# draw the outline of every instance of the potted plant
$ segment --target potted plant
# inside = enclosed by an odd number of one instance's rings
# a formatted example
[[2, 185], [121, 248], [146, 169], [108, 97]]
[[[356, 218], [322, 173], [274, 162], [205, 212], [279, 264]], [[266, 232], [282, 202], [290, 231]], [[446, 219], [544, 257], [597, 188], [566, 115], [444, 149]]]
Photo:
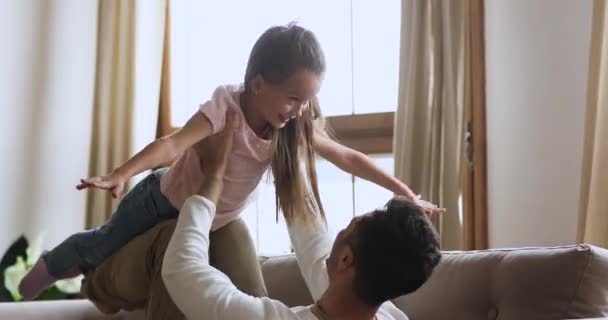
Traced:
[[[40, 256], [42, 251], [40, 246], [42, 237], [30, 244], [25, 236], [21, 236], [10, 246], [0, 261], [0, 292], [0, 302], [15, 302], [22, 301], [23, 297], [18, 293], [18, 286], [20, 282], [27, 273], [33, 266]], [[80, 287], [82, 276], [58, 281], [54, 285], [42, 292], [35, 300], [53, 300], [72, 299], [79, 298]]]

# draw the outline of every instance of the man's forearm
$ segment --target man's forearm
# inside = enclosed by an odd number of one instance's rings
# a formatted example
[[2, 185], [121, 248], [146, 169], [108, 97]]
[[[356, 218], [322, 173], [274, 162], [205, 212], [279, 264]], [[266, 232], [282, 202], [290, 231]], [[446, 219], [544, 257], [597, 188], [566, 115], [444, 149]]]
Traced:
[[308, 217], [311, 219], [303, 220], [297, 219], [288, 223], [288, 228], [291, 241], [294, 248], [295, 252], [302, 275], [309, 290], [316, 302], [328, 288], [329, 281], [325, 262], [329, 255], [332, 247], [332, 240], [330, 237], [325, 224], [320, 215]]
[[[178, 308], [189, 319], [250, 319], [254, 320], [271, 319], [283, 319], [288, 320], [297, 319], [291, 310], [280, 302], [267, 299], [261, 299], [250, 296], [239, 291], [225, 274], [209, 265], [209, 234], [212, 222], [215, 215], [215, 206], [207, 199], [195, 195], [186, 200], [180, 214], [172, 237], [164, 256], [162, 271], [162, 277], [168, 292]], [[205, 186], [213, 188], [216, 183], [209, 183]]]

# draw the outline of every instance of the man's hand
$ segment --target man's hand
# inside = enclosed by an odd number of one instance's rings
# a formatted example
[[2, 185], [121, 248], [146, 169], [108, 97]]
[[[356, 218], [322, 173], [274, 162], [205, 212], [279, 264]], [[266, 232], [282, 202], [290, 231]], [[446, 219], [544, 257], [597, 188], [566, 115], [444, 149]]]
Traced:
[[228, 112], [226, 119], [226, 125], [222, 131], [214, 135], [207, 137], [202, 143], [202, 147], [199, 152], [201, 167], [204, 177], [199, 191], [199, 195], [203, 196], [216, 203], [223, 186], [222, 180], [224, 176], [228, 158], [232, 150], [236, 121], [234, 112]]
[[228, 157], [232, 149], [236, 124], [234, 112], [230, 111], [226, 117], [226, 123], [224, 129], [220, 132], [208, 137], [202, 141], [202, 147], [199, 156], [203, 173], [208, 177], [223, 178], [225, 171]]

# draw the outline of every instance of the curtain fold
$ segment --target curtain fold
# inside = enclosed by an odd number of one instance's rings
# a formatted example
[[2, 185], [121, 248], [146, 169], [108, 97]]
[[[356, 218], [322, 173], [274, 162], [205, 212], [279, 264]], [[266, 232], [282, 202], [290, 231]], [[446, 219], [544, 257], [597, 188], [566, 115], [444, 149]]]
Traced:
[[395, 156], [395, 175], [423, 197], [447, 209], [449, 213], [433, 219], [441, 236], [443, 249], [460, 249], [462, 245], [462, 232], [459, 206], [460, 190], [460, 173], [464, 134], [463, 121], [464, 114], [465, 52], [465, 1], [417, 0], [402, 0], [402, 21], [398, 109], [395, 116], [394, 152]]
[[465, 113], [464, 119], [465, 129], [465, 153], [461, 164], [462, 188], [462, 216], [463, 250], [480, 250], [489, 248], [488, 237], [487, 174], [486, 122], [485, 73], [484, 0], [465, 0], [465, 83], [464, 87]]
[[[158, 116], [163, 43], [165, 26], [166, 0], [147, 1], [139, 0], [128, 1], [116, 0], [100, 0], [99, 11], [96, 80], [93, 119], [93, 129], [91, 139], [91, 157], [89, 169], [89, 176], [97, 176], [109, 174], [155, 138]], [[87, 195], [87, 206], [86, 223], [89, 228], [105, 223], [119, 203], [109, 193], [100, 190], [90, 189]], [[142, 177], [138, 176], [130, 180], [130, 186]]]
[[608, 199], [606, 195], [608, 191], [608, 144], [605, 139], [608, 135], [608, 7], [604, 0], [594, 0], [593, 19], [587, 95], [587, 108], [583, 160], [581, 180], [579, 210], [579, 220], [577, 238], [578, 242], [588, 243], [603, 247], [608, 247]]

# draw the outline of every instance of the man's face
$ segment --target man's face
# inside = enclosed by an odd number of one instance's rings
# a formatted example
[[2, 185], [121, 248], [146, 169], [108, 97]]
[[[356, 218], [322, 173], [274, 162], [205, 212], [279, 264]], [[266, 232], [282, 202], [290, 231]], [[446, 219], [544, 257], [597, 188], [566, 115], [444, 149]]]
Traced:
[[361, 221], [362, 218], [370, 214], [370, 213], [363, 215], [353, 218], [347, 227], [339, 232], [333, 245], [330, 255], [326, 261], [329, 278], [332, 279], [336, 273], [338, 269], [338, 265], [340, 261], [344, 256], [344, 255], [351, 254], [350, 245], [348, 242], [349, 237], [356, 231], [357, 224]]

